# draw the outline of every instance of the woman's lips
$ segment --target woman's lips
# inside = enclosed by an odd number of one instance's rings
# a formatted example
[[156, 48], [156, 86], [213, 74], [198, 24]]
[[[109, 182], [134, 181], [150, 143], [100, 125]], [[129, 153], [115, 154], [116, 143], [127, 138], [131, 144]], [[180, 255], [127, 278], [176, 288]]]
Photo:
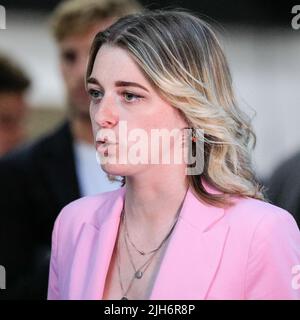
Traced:
[[116, 143], [107, 142], [101, 141], [97, 141], [96, 144], [96, 148], [99, 153], [106, 156], [108, 155], [108, 147], [111, 146], [118, 144]]

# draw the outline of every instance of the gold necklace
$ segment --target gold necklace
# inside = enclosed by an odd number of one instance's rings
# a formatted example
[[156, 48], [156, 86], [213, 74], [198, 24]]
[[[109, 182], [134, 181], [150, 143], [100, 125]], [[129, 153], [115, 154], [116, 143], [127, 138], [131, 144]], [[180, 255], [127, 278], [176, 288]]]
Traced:
[[152, 250], [148, 252], [144, 252], [144, 251], [138, 249], [130, 238], [128, 230], [127, 223], [126, 215], [124, 209], [122, 210], [125, 228], [125, 234], [128, 239], [130, 243], [139, 254], [145, 256], [143, 255], [148, 255], [153, 253], [159, 250], [167, 240], [171, 234], [178, 220], [180, 210], [179, 209], [175, 217], [173, 224], [165, 238], [162, 241], [157, 248]]
[[[152, 255], [141, 267], [137, 269], [134, 264], [128, 245], [126, 237], [126, 233], [129, 237], [126, 226], [125, 213], [124, 208], [121, 213], [121, 222], [123, 223], [125, 232], [124, 233], [124, 239], [125, 243], [128, 253], [130, 261], [134, 270], [134, 272], [133, 276], [130, 281], [127, 289], [125, 291], [122, 281], [120, 267], [120, 239], [118, 239], [117, 250], [117, 260], [119, 280], [120, 285], [122, 292], [122, 296], [121, 300], [128, 300], [128, 299], [127, 295], [132, 286], [135, 279], [141, 279], [143, 275], [150, 265], [153, 260], [154, 257], [159, 250], [169, 237], [174, 229], [175, 226], [178, 220], [180, 210], [177, 212], [175, 220], [170, 230], [159, 246], [155, 249], [150, 251], [151, 252], [146, 253], [137, 249], [134, 245], [132, 241], [132, 243], [134, 247], [141, 255], [147, 255], [152, 253]], [[144, 270], [142, 269], [145, 268]]]
[[[154, 257], [158, 251], [153, 254], [140, 268], [136, 269], [129, 251], [128, 244], [126, 244], [128, 253], [129, 255], [130, 261], [135, 271], [131, 280], [130, 281], [128, 286], [126, 290], [124, 290], [124, 287], [122, 281], [120, 266], [120, 251], [119, 244], [118, 242], [117, 261], [118, 265], [118, 269], [119, 281], [122, 292], [122, 296], [121, 300], [128, 300], [128, 299], [127, 295], [132, 286], [135, 279], [141, 279], [143, 275], [150, 265]], [[124, 239], [126, 243], [126, 239], [124, 235]]]

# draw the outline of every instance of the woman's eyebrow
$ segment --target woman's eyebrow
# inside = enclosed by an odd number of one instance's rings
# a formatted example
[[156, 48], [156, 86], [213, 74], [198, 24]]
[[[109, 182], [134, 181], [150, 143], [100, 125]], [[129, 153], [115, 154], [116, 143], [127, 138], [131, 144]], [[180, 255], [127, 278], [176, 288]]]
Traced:
[[149, 90], [143, 86], [135, 82], [120, 81], [116, 81], [118, 82], [115, 82], [115, 86], [120, 87], [137, 87], [142, 89], [148, 92], [149, 92]]
[[101, 86], [99, 82], [96, 78], [93, 77], [89, 77], [86, 81], [86, 83], [96, 84], [97, 85]]
[[[142, 89], [146, 91], [147, 92], [149, 92], [149, 90], [143, 86], [135, 82], [121, 81], [116, 81], [115, 84], [116, 87], [137, 87]], [[89, 77], [87, 80], [87, 83], [95, 84], [101, 87], [102, 87], [100, 83], [97, 79], [93, 77]]]

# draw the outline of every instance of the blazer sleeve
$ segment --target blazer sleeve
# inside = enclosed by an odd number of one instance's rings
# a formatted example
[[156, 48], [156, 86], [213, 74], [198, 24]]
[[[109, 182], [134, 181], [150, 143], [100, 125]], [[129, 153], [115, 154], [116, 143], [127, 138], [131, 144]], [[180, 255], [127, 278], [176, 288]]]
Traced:
[[52, 235], [52, 242], [51, 255], [49, 271], [48, 291], [48, 295], [47, 299], [50, 300], [58, 300], [60, 299], [59, 288], [59, 278], [58, 257], [58, 236], [59, 224], [60, 216], [58, 216], [54, 225], [54, 227]]
[[245, 295], [246, 299], [263, 300], [300, 300], [300, 286], [299, 275], [295, 274], [295, 271], [300, 270], [300, 233], [295, 221], [289, 213], [283, 210], [276, 208], [276, 213], [265, 215], [257, 226], [253, 236], [249, 252], [246, 274], [245, 289]]

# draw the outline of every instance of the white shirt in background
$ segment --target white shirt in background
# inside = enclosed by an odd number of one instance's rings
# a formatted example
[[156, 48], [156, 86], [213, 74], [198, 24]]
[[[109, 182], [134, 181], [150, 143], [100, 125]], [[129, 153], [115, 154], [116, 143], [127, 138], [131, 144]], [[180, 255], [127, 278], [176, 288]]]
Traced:
[[81, 141], [73, 143], [75, 158], [75, 166], [79, 184], [79, 188], [81, 196], [94, 195], [101, 192], [112, 191], [118, 189], [121, 185], [119, 181], [113, 182], [109, 180], [106, 173], [102, 170], [101, 166], [97, 163], [96, 158], [96, 151], [94, 146], [90, 144]]

